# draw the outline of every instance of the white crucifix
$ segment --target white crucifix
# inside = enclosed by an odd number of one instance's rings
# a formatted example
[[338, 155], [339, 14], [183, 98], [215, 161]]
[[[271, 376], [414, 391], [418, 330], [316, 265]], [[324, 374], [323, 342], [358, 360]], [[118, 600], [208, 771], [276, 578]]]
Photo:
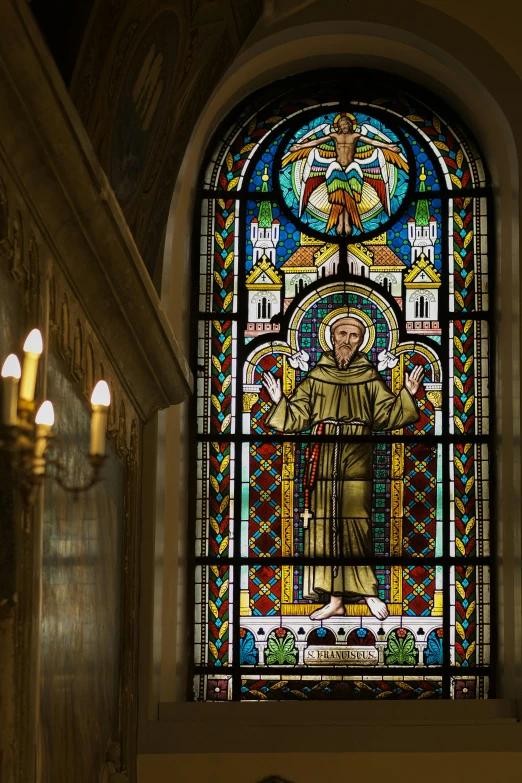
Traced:
[[303, 520], [303, 523], [304, 529], [308, 529], [309, 525], [309, 521], [313, 518], [313, 515], [311, 511], [307, 508], [305, 508], [303, 512], [300, 515]]

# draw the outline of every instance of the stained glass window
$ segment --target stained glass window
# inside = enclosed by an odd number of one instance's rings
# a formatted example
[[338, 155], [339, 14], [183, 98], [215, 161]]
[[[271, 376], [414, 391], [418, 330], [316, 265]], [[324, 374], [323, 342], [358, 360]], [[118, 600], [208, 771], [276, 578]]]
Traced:
[[480, 699], [492, 694], [490, 623], [491, 567], [490, 527], [491, 403], [489, 399], [491, 321], [489, 271], [490, 182], [471, 136], [437, 100], [407, 83], [389, 82], [360, 71], [328, 71], [278, 83], [250, 98], [214, 139], [202, 179], [193, 303], [194, 368], [196, 379], [193, 504], [195, 617], [191, 693], [196, 700]]

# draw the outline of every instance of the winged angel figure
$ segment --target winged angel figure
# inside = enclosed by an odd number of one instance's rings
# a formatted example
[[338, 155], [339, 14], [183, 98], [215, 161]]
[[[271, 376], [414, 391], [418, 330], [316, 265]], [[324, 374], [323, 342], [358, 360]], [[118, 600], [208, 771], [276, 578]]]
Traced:
[[306, 134], [303, 141], [292, 145], [281, 163], [283, 167], [300, 160], [306, 159], [301, 178], [299, 213], [300, 217], [306, 208], [312, 193], [325, 182], [328, 195], [328, 201], [331, 206], [326, 231], [330, 231], [335, 225], [337, 234], [351, 235], [354, 226], [362, 232], [362, 224], [358, 206], [363, 196], [363, 187], [366, 183], [374, 189], [386, 213], [390, 216], [390, 181], [391, 167], [396, 167], [408, 173], [408, 165], [400, 147], [381, 131], [369, 124], [363, 124], [357, 132], [355, 117], [341, 112], [330, 127], [329, 122], [314, 128]]

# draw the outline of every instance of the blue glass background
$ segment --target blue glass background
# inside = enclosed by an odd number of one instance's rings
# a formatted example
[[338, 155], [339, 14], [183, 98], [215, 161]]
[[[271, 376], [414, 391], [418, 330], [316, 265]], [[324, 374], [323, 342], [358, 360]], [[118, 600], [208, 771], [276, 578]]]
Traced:
[[403, 128], [403, 131], [411, 146], [417, 164], [416, 179], [415, 186], [418, 190], [420, 183], [421, 166], [424, 165], [426, 178], [425, 182], [426, 190], [430, 191], [435, 190], [440, 190], [439, 180], [437, 176], [437, 170], [433, 162], [433, 159], [429, 157], [425, 150], [414, 137]]
[[262, 176], [266, 167], [269, 178], [268, 183], [268, 189], [273, 190], [273, 160], [278, 147], [280, 143], [284, 138], [287, 133], [282, 133], [272, 140], [269, 145], [262, 154], [258, 160], [251, 174], [251, 179], [249, 185], [248, 190], [253, 191], [261, 191], [262, 187]]

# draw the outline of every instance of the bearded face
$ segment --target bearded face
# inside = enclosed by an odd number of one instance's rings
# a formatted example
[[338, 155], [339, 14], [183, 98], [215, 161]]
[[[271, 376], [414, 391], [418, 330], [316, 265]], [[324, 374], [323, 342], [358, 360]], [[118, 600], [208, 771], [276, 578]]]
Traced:
[[341, 324], [332, 333], [332, 340], [335, 358], [338, 369], [342, 370], [346, 370], [350, 364], [362, 341], [363, 336], [359, 325]]
[[347, 369], [356, 351], [354, 347], [350, 345], [342, 345], [335, 343], [334, 346], [334, 350], [335, 358], [338, 369], [343, 370]]

